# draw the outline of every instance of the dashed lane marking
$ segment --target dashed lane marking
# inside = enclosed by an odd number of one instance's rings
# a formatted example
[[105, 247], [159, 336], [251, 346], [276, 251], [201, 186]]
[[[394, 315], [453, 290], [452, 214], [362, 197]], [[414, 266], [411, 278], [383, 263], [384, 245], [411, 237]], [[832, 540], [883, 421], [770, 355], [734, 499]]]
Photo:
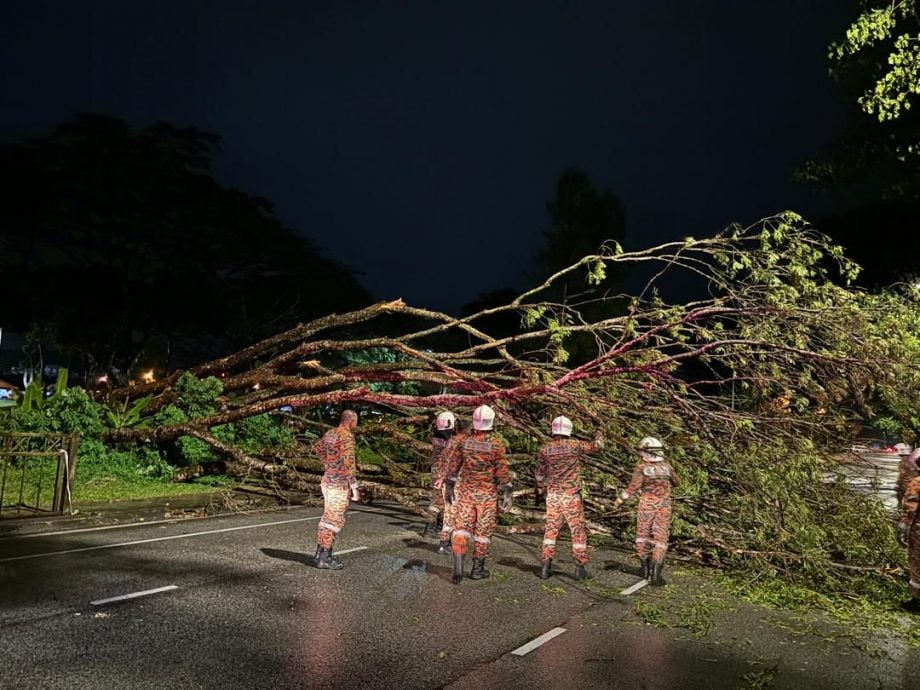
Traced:
[[563, 633], [566, 632], [566, 628], [556, 627], [547, 632], [524, 645], [511, 652], [512, 655], [523, 656], [545, 643]]
[[334, 550], [334, 555], [338, 556], [350, 553], [368, 549], [368, 546], [362, 546], [358, 547], [355, 547], [339, 551], [340, 550]]
[[280, 525], [321, 519], [321, 515], [311, 517], [299, 518], [252, 525], [248, 525], [175, 535], [132, 541], [78, 548], [9, 557], [0, 559], [0, 563], [40, 558], [68, 554], [123, 547], [141, 544], [187, 538], [206, 535]]
[[162, 587], [131, 593], [103, 599], [92, 601], [90, 603], [91, 605], [96, 606], [128, 600], [167, 591], [178, 589], [177, 585], [170, 585]]
[[620, 595], [624, 595], [627, 596], [632, 594], [649, 584], [648, 580], [643, 579], [638, 582], [620, 592]]

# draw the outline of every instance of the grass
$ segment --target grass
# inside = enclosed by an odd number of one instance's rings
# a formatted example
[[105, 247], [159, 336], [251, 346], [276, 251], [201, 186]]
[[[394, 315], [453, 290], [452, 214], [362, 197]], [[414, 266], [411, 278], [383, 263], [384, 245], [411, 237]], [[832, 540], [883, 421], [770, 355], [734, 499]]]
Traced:
[[77, 480], [74, 487], [73, 502], [75, 506], [88, 503], [155, 498], [207, 493], [217, 488], [213, 477], [204, 478], [212, 481], [204, 482], [197, 480], [185, 483], [179, 483], [158, 479], [147, 478], [127, 479], [117, 476], [104, 477], [97, 476], [84, 481]]
[[[114, 467], [107, 468], [89, 463], [82, 464], [78, 462], [71, 503], [75, 506], [91, 503], [158, 498], [207, 493], [218, 488], [236, 485], [236, 481], [226, 476], [209, 476], [185, 483], [176, 483], [165, 477], [148, 477], [138, 472], [136, 468]], [[5, 468], [6, 480], [4, 500], [4, 514], [16, 511], [8, 507], [18, 503], [22, 486], [22, 504], [30, 506], [37, 506], [44, 510], [51, 510], [54, 490], [55, 461], [33, 459], [26, 463], [0, 465], [0, 479]]]
[[18, 459], [18, 462], [0, 461], [0, 483], [3, 487], [3, 505], [8, 506], [18, 504], [21, 496], [23, 504], [38, 507], [46, 510], [50, 509], [53, 501], [54, 483], [57, 462], [57, 458], [30, 458], [26, 460]]
[[555, 595], [563, 595], [567, 594], [567, 590], [563, 587], [559, 586], [554, 586], [549, 584], [543, 583], [541, 586], [541, 591]]

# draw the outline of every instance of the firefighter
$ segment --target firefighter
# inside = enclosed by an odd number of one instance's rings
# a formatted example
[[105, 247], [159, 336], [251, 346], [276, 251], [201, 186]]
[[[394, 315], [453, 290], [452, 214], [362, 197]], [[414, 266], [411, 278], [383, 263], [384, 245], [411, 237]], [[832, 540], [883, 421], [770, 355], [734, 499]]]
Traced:
[[444, 452], [455, 431], [456, 418], [452, 412], [444, 411], [437, 415], [434, 434], [431, 439], [432, 449], [432, 462], [431, 466], [432, 488], [429, 506], [429, 513], [423, 533], [423, 537], [433, 536], [438, 533], [438, 518], [442, 516], [442, 527], [446, 521], [445, 503], [443, 493], [443, 480], [444, 470], [443, 465], [446, 458]]
[[510, 510], [512, 498], [512, 479], [507, 465], [505, 444], [492, 432], [495, 413], [488, 405], [482, 405], [473, 411], [473, 432], [459, 443], [449, 456], [445, 498], [448, 504], [456, 504], [455, 528], [451, 540], [454, 559], [453, 584], [460, 584], [463, 578], [464, 560], [470, 538], [474, 540], [473, 559], [470, 578], [476, 580], [489, 577], [490, 573], [485, 567], [485, 560], [489, 555], [491, 539], [497, 519], [498, 487], [502, 491], [501, 507], [503, 511]]
[[328, 431], [317, 443], [316, 448], [325, 470], [321, 483], [321, 488], [324, 499], [324, 511], [318, 526], [317, 548], [315, 558], [316, 566], [321, 569], [339, 570], [345, 566], [333, 557], [333, 543], [344, 525], [350, 492], [352, 501], [358, 501], [360, 497], [356, 478], [354, 429], [358, 423], [358, 414], [351, 410], [346, 410], [342, 412], [338, 426]]
[[909, 576], [909, 586], [912, 598], [902, 603], [903, 608], [913, 613], [920, 613], [920, 522], [918, 518], [920, 503], [920, 460], [912, 456], [914, 475], [907, 484], [901, 504], [901, 510], [902, 516], [897, 529], [897, 537], [900, 544], [908, 548]]
[[[440, 492], [445, 496], [449, 460], [458, 452], [458, 448], [468, 436], [470, 428], [470, 422], [466, 421], [462, 426], [459, 422], [455, 422], [456, 432], [448, 443], [442, 454], [441, 472], [437, 480]], [[446, 555], [451, 553], [451, 537], [456, 519], [457, 511], [457, 503], [448, 503], [444, 500], [443, 519], [439, 539], [438, 554]]]
[[664, 447], [658, 439], [649, 436], [642, 439], [637, 447], [640, 457], [628, 486], [615, 501], [615, 508], [619, 508], [622, 503], [638, 491], [640, 496], [637, 514], [636, 543], [637, 554], [642, 564], [643, 577], [654, 585], [663, 585], [662, 574], [668, 544], [671, 509], [671, 489], [679, 484], [675, 469], [663, 458]]
[[552, 440], [545, 444], [538, 452], [535, 478], [537, 499], [545, 492], [546, 502], [546, 524], [541, 556], [542, 567], [540, 577], [545, 580], [553, 574], [552, 563], [556, 549], [556, 539], [563, 525], [567, 523], [571, 533], [573, 556], [576, 563], [575, 580], [587, 579], [587, 535], [581, 491], [580, 462], [583, 455], [594, 452], [603, 447], [603, 438], [597, 437], [593, 443], [571, 438], [573, 424], [567, 417], [559, 416], [551, 421]]
[[903, 443], [898, 443], [895, 447], [900, 460], [898, 468], [898, 477], [896, 487], [897, 502], [899, 506], [904, 496], [907, 486], [910, 481], [917, 473], [915, 466], [916, 459], [920, 456], [920, 448], [913, 450], [910, 445]]

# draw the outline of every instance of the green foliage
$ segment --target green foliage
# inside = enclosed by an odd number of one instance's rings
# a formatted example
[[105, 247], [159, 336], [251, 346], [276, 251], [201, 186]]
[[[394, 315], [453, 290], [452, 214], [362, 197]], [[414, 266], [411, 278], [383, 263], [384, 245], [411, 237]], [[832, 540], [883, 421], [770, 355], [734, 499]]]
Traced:
[[76, 387], [67, 389], [48, 398], [41, 398], [40, 388], [36, 388], [39, 398], [31, 400], [30, 404], [25, 405], [26, 395], [23, 399], [23, 404], [18, 407], [10, 408], [0, 416], [0, 430], [24, 432], [60, 432], [67, 433], [76, 432], [89, 437], [98, 437], [102, 432], [103, 428], [101, 407], [92, 401], [87, 393], [81, 388]]
[[32, 381], [27, 387], [23, 395], [21, 403], [22, 408], [26, 413], [36, 411], [43, 407], [44, 401], [42, 388], [40, 382], [36, 381]]
[[884, 44], [887, 54], [875, 84], [860, 97], [859, 102], [866, 113], [877, 115], [880, 122], [896, 119], [911, 106], [910, 97], [920, 94], [920, 36], [910, 33], [897, 33], [899, 25], [910, 22], [916, 18], [917, 6], [916, 0], [896, 0], [892, 2], [886, 1], [882, 7], [869, 7], [858, 17], [847, 31], [844, 41], [832, 43], [828, 56], [839, 63], [845, 62]]
[[111, 403], [106, 406], [105, 410], [106, 418], [112, 429], [139, 428], [144, 428], [148, 427], [151, 419], [142, 417], [143, 412], [149, 405], [153, 398], [152, 394], [130, 402], [126, 399], [124, 403]]
[[[178, 425], [214, 414], [217, 410], [217, 399], [224, 390], [221, 381], [213, 376], [200, 380], [186, 371], [173, 386], [174, 403], [164, 406], [152, 416], [151, 423], [155, 426], [169, 426]], [[223, 442], [234, 445], [244, 452], [255, 454], [287, 447], [294, 441], [290, 431], [274, 416], [263, 414], [213, 428], [212, 433]], [[206, 463], [217, 459], [217, 453], [206, 443], [191, 436], [182, 436], [165, 446], [167, 455], [172, 463], [178, 466]]]
[[[363, 366], [378, 364], [388, 365], [408, 360], [406, 355], [387, 348], [367, 348], [367, 349], [347, 351], [341, 353], [347, 362], [354, 365]], [[413, 395], [419, 392], [420, 388], [418, 383], [412, 382], [390, 383], [386, 382], [375, 382], [370, 384], [371, 390]]]
[[257, 454], [267, 451], [279, 450], [290, 446], [295, 440], [290, 430], [281, 423], [277, 417], [267, 414], [263, 414], [243, 419], [234, 423], [215, 427], [212, 431], [216, 437], [225, 442], [233, 445], [246, 453]]
[[[855, 494], [841, 478], [834, 482], [834, 460], [827, 459], [808, 440], [762, 439], [755, 443], [736, 444], [728, 448], [714, 448], [702, 443], [676, 461], [688, 483], [680, 488], [682, 497], [675, 510], [674, 537], [703, 535], [707, 541], [741, 542], [738, 550], [723, 552], [720, 558], [727, 558], [738, 577], [759, 581], [773, 577], [812, 592], [815, 597], [843, 597], [890, 586], [892, 581], [878, 574], [838, 567], [836, 563], [863, 566], [870, 570], [884, 564], [903, 564], [904, 554], [895, 542], [888, 518], [877, 499]], [[700, 507], [718, 504], [719, 511], [703, 519]]]
[[214, 414], [217, 408], [216, 400], [223, 391], [223, 386], [219, 378], [211, 376], [204, 379], [199, 379], [189, 372], [184, 372], [172, 388], [175, 399], [175, 405], [191, 419], [200, 418]]
[[164, 455], [152, 447], [132, 444], [115, 449], [109, 448], [96, 438], [82, 441], [78, 458], [73, 500], [77, 505], [88, 502], [120, 500], [207, 492], [209, 487], [227, 483], [226, 478], [214, 476], [188, 483], [177, 484], [170, 480], [174, 470], [167, 462]]

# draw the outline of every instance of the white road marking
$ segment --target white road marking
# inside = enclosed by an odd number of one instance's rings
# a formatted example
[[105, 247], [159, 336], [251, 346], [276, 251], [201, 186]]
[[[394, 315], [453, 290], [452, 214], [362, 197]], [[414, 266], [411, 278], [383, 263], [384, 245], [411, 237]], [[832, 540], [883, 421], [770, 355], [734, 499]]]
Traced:
[[368, 549], [368, 546], [361, 546], [359, 547], [355, 547], [339, 551], [337, 550], [333, 550], [333, 555], [337, 556], [345, 554], [359, 551]]
[[[50, 532], [38, 532], [0, 537], [0, 541], [16, 539], [37, 538], [67, 534], [80, 533], [124, 528], [139, 527], [162, 524], [168, 524], [180, 522], [189, 522], [189, 518], [181, 519], [174, 519], [151, 521], [120, 524], [87, 528], [83, 528], [68, 530], [62, 530]], [[194, 518], [197, 519], [205, 519], [203, 518]]]
[[321, 516], [309, 517], [234, 527], [184, 534], [167, 536], [133, 541], [48, 552], [11, 557], [0, 559], [0, 563], [46, 557], [120, 547], [178, 539], [242, 530], [286, 524], [307, 521], [319, 520]]
[[150, 595], [166, 591], [178, 589], [178, 587], [174, 585], [170, 585], [153, 589], [97, 600], [89, 602], [92, 606], [97, 606], [115, 602], [127, 600]]
[[[98, 531], [166, 524], [171, 524], [227, 517], [226, 513], [218, 514], [195, 517], [196, 518], [181, 517], [157, 520], [135, 522], [94, 527], [62, 530], [47, 532], [36, 532], [21, 534], [16, 534], [0, 537], [0, 541], [31, 538], [38, 539], [44, 537]], [[242, 511], [235, 515], [256, 515], [268, 512], [273, 512], [271, 508], [264, 510]]]
[[511, 652], [514, 655], [523, 656], [550, 640], [565, 632], [566, 628], [556, 627], [526, 644]]
[[624, 595], [628, 596], [639, 590], [649, 584], [648, 580], [643, 579], [629, 587], [620, 592], [620, 595]]

